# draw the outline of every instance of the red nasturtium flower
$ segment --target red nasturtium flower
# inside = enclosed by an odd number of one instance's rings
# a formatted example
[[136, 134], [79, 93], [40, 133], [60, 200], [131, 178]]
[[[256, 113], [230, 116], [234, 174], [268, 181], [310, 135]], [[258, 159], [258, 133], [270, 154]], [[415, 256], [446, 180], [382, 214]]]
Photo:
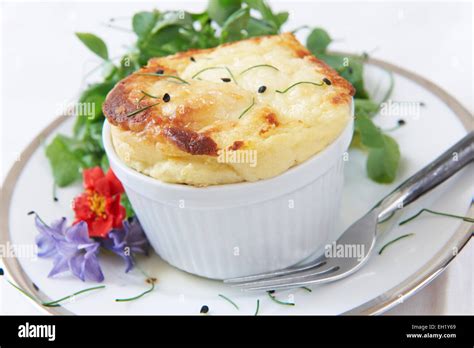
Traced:
[[124, 191], [123, 187], [110, 168], [106, 175], [100, 167], [95, 167], [83, 170], [83, 183], [85, 190], [82, 194], [74, 199], [73, 206], [76, 217], [74, 224], [84, 220], [87, 224], [90, 237], [99, 237], [104, 238], [114, 228], [122, 228], [122, 223], [126, 216], [125, 208], [120, 203], [121, 195]]

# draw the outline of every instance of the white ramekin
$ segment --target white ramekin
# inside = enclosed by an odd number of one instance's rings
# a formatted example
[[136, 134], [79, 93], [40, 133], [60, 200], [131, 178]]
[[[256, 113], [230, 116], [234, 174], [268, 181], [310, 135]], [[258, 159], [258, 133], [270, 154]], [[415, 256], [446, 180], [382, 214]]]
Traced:
[[126, 166], [116, 154], [111, 139], [110, 126], [106, 120], [103, 130], [103, 143], [112, 169], [123, 184], [132, 205], [154, 249], [161, 257], [172, 265], [188, 272], [213, 279], [223, 279], [260, 273], [288, 267], [301, 261], [334, 240], [335, 227], [339, 214], [343, 183], [343, 154], [349, 146], [353, 132], [352, 120], [339, 137], [324, 150], [303, 163], [274, 178], [265, 180], [200, 188], [184, 185], [165, 183], [142, 174]]

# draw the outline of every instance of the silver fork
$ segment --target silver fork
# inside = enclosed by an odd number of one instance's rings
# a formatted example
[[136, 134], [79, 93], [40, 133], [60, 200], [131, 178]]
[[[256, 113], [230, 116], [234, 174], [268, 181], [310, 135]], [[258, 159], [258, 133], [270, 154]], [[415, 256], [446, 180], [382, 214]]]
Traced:
[[432, 162], [408, 179], [382, 200], [364, 216], [351, 225], [336, 242], [336, 245], [356, 246], [364, 251], [364, 255], [351, 255], [351, 257], [330, 257], [322, 256], [307, 265], [289, 268], [268, 273], [229, 279], [223, 281], [245, 291], [286, 289], [334, 281], [346, 277], [359, 269], [366, 263], [374, 248], [378, 224], [390, 218], [396, 211], [401, 209], [449, 178], [470, 162], [474, 161], [474, 131], [472, 131]]

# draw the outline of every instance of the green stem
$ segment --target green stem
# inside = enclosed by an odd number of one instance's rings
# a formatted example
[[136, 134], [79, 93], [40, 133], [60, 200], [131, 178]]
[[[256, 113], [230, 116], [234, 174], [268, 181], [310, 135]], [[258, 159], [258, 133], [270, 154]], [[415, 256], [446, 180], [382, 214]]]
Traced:
[[276, 90], [277, 93], [279, 93], [283, 94], [287, 92], [291, 89], [298, 85], [303, 84], [311, 84], [317, 86], [322, 86], [325, 84], [323, 83], [319, 83], [319, 84], [314, 82], [308, 81], [301, 81], [296, 83], [295, 83], [282, 91], [283, 90]]
[[394, 243], [400, 240], [414, 235], [414, 233], [410, 233], [401, 236], [387, 243], [380, 249], [378, 254], [381, 255], [384, 250], [389, 246]]
[[303, 289], [307, 291], [308, 292], [312, 292], [312, 289], [311, 289], [307, 287], [303, 287], [305, 286], [301, 287]]
[[126, 115], [126, 117], [130, 117], [135, 115], [150, 108], [159, 104], [160, 103], [154, 103], [156, 104], [152, 104], [139, 109], [132, 112]]
[[238, 311], [239, 309], [238, 305], [227, 297], [221, 294], [218, 294], [218, 296], [224, 299], [234, 306]]
[[282, 305], [292, 306], [296, 305], [294, 303], [286, 302], [281, 301], [277, 299], [269, 292], [267, 292], [268, 296], [275, 302]]
[[242, 71], [239, 75], [242, 75], [247, 72], [253, 69], [257, 68], [266, 67], [271, 68], [278, 71], [280, 70], [276, 67], [272, 65], [268, 64], [260, 64], [258, 65], [252, 66]]
[[114, 300], [117, 302], [126, 302], [136, 300], [153, 291], [155, 287], [155, 283], [153, 281], [151, 284], [151, 288], [147, 290], [136, 296], [128, 298], [120, 298]]
[[403, 225], [413, 220], [423, 213], [423, 212], [427, 212], [436, 215], [461, 219], [464, 221], [474, 223], [474, 219], [469, 217], [456, 215], [452, 214], [435, 211], [428, 209], [424, 208], [419, 211], [419, 212], [407, 219], [399, 223], [399, 225]]
[[159, 99], [159, 97], [155, 96], [152, 95], [142, 90], [140, 92], [144, 94], [146, 96], [151, 97], [149, 98]]
[[184, 84], [188, 84], [189, 86], [189, 82], [177, 76], [173, 75], [160, 74], [152, 73], [137, 73], [137, 75], [146, 76], [164, 77], [172, 79], [175, 79], [183, 83]]
[[257, 316], [259, 312], [260, 303], [259, 299], [257, 299], [256, 308], [254, 315], [255, 316]]
[[227, 71], [230, 77], [231, 77], [235, 84], [237, 84], [235, 77], [231, 71], [228, 67], [207, 67], [209, 68], [205, 68], [199, 71], [191, 77], [194, 79], [202, 73], [209, 70], [223, 69]]
[[238, 118], [239, 119], [252, 108], [255, 104], [255, 98], [252, 99], [252, 104], [245, 109], [240, 115]]
[[105, 288], [105, 285], [100, 285], [102, 286], [98, 286], [85, 289], [79, 291], [72, 294], [73, 295], [66, 296], [60, 299], [54, 301], [41, 303], [44, 306], [49, 307], [53, 307], [58, 305], [58, 303], [78, 295], [83, 293], [99, 289]]

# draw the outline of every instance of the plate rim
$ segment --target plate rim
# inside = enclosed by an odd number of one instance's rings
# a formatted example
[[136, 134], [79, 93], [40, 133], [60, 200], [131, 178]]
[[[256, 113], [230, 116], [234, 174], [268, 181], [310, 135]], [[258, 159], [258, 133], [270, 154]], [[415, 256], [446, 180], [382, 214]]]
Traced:
[[[446, 243], [423, 267], [399, 284], [370, 300], [341, 314], [342, 315], [378, 315], [390, 309], [419, 291], [444, 271], [449, 264], [463, 248], [471, 238], [474, 228], [470, 223], [464, 222], [458, 228], [452, 237]], [[35, 137], [21, 153], [22, 161], [16, 161], [10, 168], [0, 190], [0, 243], [5, 244], [10, 241], [9, 225], [10, 205], [12, 196], [17, 184], [17, 180], [24, 167], [34, 152], [52, 132], [71, 115], [66, 112], [56, 118]], [[439, 86], [427, 79], [413, 72], [384, 60], [368, 57], [366, 62], [408, 78], [434, 94], [449, 107], [460, 121], [466, 131], [474, 130], [472, 123], [472, 114], [455, 98]], [[7, 258], [1, 257], [5, 269], [11, 279], [28, 292], [37, 294], [44, 298], [49, 297], [36, 287], [24, 270], [16, 257]], [[44, 312], [55, 315], [77, 315], [63, 307], [45, 307], [40, 304], [29, 299]], [[472, 201], [466, 215], [474, 218], [474, 202]], [[350, 53], [336, 52], [348, 56], [354, 56]]]

